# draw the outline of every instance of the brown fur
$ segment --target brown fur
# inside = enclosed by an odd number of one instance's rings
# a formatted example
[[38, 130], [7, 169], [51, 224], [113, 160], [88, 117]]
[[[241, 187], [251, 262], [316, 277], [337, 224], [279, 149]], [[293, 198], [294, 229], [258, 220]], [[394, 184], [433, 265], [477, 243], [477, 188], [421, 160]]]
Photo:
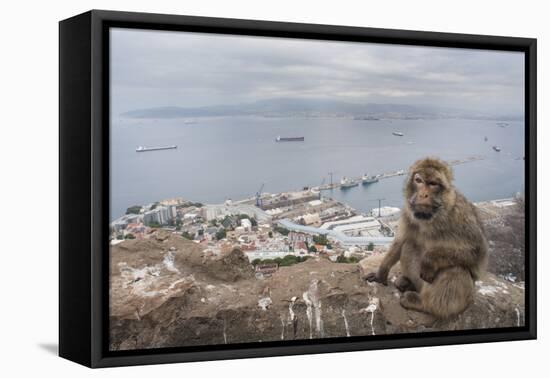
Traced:
[[459, 314], [465, 310], [472, 300], [475, 292], [474, 282], [478, 279], [487, 259], [487, 244], [477, 210], [463, 195], [456, 191], [452, 183], [453, 177], [450, 167], [441, 160], [434, 158], [427, 158], [412, 164], [404, 190], [406, 203], [403, 209], [396, 237], [377, 272], [367, 275], [367, 280], [387, 284], [388, 271], [400, 260], [403, 276], [398, 279], [396, 286], [404, 293], [401, 299], [401, 303], [404, 308], [430, 313], [438, 318], [448, 318]]

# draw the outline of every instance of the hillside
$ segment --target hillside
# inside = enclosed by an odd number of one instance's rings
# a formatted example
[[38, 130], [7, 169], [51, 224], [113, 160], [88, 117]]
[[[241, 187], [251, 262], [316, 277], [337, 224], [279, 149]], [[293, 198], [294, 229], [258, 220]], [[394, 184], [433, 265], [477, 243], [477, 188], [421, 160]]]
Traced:
[[[271, 277], [258, 279], [242, 252], [235, 250], [222, 258], [212, 260], [203, 258], [201, 247], [178, 236], [160, 233], [151, 240], [129, 240], [112, 248], [111, 283], [111, 348], [116, 350], [193, 345], [217, 344], [402, 333], [517, 326], [524, 324], [524, 289], [522, 283], [511, 283], [489, 273], [478, 283], [475, 303], [456, 319], [442, 322], [420, 313], [405, 310], [399, 304], [399, 294], [393, 285], [385, 286], [366, 282], [362, 275], [377, 268], [382, 255], [372, 256], [363, 260], [358, 264], [338, 264], [323, 258], [312, 259], [300, 264], [281, 268]], [[389, 277], [394, 278], [400, 270], [397, 265]]]

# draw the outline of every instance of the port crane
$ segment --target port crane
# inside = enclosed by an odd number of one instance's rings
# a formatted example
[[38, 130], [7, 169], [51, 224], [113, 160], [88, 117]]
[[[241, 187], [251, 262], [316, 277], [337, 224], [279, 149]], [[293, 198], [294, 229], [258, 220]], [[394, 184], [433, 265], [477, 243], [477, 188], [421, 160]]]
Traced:
[[261, 196], [263, 189], [265, 185], [266, 184], [262, 183], [260, 188], [259, 189], [256, 193], [256, 205], [257, 207], [261, 207], [262, 203]]

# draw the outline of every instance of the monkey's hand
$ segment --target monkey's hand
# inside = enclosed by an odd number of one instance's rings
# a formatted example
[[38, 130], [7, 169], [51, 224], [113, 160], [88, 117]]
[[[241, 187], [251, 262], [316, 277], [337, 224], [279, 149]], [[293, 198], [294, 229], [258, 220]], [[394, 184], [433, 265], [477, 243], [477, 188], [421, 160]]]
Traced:
[[422, 259], [420, 267], [420, 278], [425, 281], [429, 283], [431, 283], [434, 281], [437, 271], [435, 266], [427, 259]]
[[383, 275], [379, 274], [379, 272], [372, 272], [367, 274], [366, 279], [369, 282], [377, 282], [387, 286], [387, 276], [384, 277]]

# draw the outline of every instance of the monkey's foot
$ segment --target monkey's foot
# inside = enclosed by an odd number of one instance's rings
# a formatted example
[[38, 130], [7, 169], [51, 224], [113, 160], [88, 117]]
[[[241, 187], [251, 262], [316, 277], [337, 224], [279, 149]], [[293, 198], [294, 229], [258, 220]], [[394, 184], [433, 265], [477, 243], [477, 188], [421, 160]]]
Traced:
[[401, 306], [407, 309], [419, 311], [423, 310], [421, 298], [417, 292], [411, 291], [406, 291], [402, 296], [400, 302]]
[[401, 275], [397, 280], [395, 283], [396, 288], [400, 291], [403, 292], [412, 291], [416, 291], [416, 289], [414, 285], [410, 279], [403, 275]]
[[368, 282], [376, 282], [380, 283], [384, 285], [387, 285], [387, 278], [380, 278], [378, 274], [374, 272], [372, 272], [368, 274], [367, 275], [365, 278]]

